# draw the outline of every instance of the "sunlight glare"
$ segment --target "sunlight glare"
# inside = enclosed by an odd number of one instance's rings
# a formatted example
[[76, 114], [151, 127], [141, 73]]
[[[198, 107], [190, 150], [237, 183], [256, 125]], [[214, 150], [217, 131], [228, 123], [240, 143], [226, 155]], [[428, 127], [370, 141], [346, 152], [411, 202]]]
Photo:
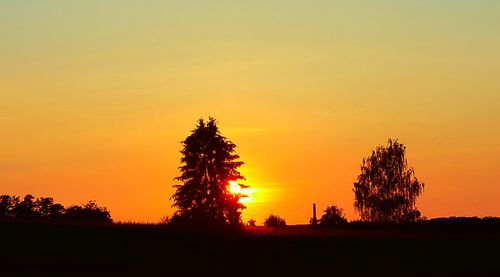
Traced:
[[242, 189], [240, 185], [235, 181], [229, 181], [229, 187], [228, 185], [229, 191], [232, 194], [237, 194], [241, 193]]
[[253, 198], [251, 196], [256, 190], [252, 188], [243, 188], [235, 181], [229, 181], [228, 189], [230, 193], [235, 195], [238, 194], [242, 194], [242, 195], [238, 202], [241, 203], [247, 203], [254, 202]]

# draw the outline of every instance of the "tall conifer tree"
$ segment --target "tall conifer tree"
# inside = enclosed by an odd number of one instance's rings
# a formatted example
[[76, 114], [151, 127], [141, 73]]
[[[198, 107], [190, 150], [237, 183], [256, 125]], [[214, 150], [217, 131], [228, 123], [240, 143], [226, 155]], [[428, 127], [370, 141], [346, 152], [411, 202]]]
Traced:
[[[240, 193], [231, 193], [228, 188], [229, 181], [245, 180], [237, 169], [244, 163], [237, 160], [241, 157], [234, 153], [236, 145], [220, 134], [215, 119], [210, 117], [207, 123], [203, 119], [199, 120], [196, 127], [186, 139], [182, 142], [183, 146], [180, 170], [181, 175], [175, 178], [183, 184], [173, 185], [176, 190], [171, 198], [174, 202], [173, 206], [178, 209], [175, 215], [177, 218], [188, 222], [209, 224], [214, 223], [223, 223], [237, 225], [241, 223], [241, 210], [246, 207], [238, 201], [244, 195]], [[242, 188], [247, 187], [241, 184]]]

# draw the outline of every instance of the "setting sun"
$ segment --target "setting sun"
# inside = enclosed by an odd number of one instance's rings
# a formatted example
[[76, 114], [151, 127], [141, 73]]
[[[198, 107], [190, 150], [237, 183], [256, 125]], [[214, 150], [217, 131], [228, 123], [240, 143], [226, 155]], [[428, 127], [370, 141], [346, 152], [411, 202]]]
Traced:
[[228, 189], [231, 194], [238, 194], [242, 193], [242, 189], [240, 185], [235, 181], [229, 181]]
[[251, 196], [256, 190], [252, 188], [248, 187], [243, 188], [242, 186], [235, 181], [229, 181], [228, 189], [230, 193], [236, 195], [236, 194], [240, 194], [241, 195], [239, 201], [241, 203], [247, 203], [254, 202], [253, 198]]

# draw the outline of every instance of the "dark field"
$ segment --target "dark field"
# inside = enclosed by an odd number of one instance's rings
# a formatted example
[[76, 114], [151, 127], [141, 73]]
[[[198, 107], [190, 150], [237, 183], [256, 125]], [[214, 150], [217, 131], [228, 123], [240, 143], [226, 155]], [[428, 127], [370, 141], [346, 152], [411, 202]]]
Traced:
[[217, 231], [186, 231], [159, 225], [130, 225], [82, 226], [5, 223], [0, 225], [1, 261], [0, 277], [9, 274], [34, 276], [53, 275], [115, 276], [119, 275], [150, 276], [181, 276], [185, 275], [206, 276], [228, 275], [279, 276], [300, 274], [306, 276], [397, 275], [401, 276], [418, 275], [454, 276], [459, 275], [480, 276], [489, 275], [500, 276], [500, 224], [420, 224], [401, 226], [350, 225], [334, 229], [313, 229], [308, 226], [293, 226], [282, 229], [270, 229], [262, 227], [247, 228], [242, 231], [221, 230]]

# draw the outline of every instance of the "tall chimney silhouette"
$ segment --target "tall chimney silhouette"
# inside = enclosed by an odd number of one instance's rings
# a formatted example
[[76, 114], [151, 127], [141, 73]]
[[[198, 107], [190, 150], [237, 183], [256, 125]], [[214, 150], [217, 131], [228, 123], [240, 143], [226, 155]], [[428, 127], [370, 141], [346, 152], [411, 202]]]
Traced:
[[318, 225], [317, 224], [316, 209], [316, 205], [317, 204], [313, 203], [313, 215], [311, 224], [314, 226]]

